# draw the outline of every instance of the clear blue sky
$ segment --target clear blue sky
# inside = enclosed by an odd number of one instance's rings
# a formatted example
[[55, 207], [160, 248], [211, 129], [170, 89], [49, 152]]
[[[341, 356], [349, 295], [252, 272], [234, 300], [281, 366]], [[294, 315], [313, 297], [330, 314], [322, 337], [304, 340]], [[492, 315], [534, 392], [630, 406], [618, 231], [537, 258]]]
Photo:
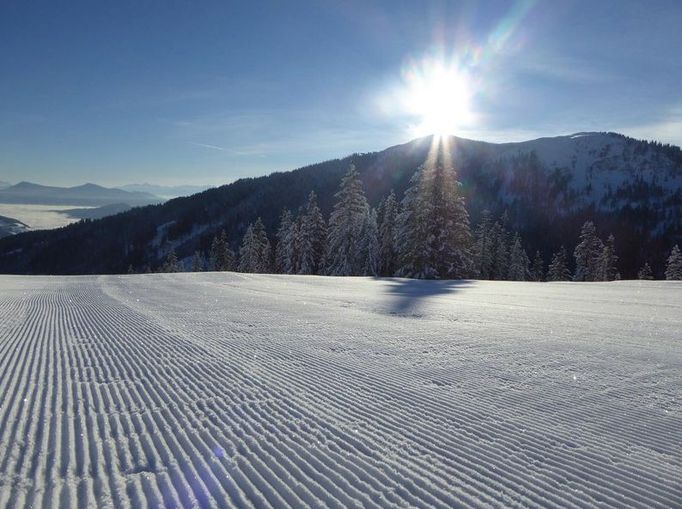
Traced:
[[513, 141], [585, 130], [613, 130], [682, 145], [682, 0], [624, 1], [514, 0], [445, 2], [345, 0], [248, 2], [171, 0], [102, 2], [7, 0], [0, 2], [0, 180], [29, 180], [46, 184], [73, 185], [88, 181], [112, 186], [131, 182], [221, 184], [242, 176], [259, 175], [358, 152], [377, 150], [412, 139], [413, 114], [392, 106], [393, 91], [401, 86], [408, 63], [435, 54], [457, 59], [471, 78], [470, 108], [476, 118], [456, 131], [458, 135], [492, 141]]

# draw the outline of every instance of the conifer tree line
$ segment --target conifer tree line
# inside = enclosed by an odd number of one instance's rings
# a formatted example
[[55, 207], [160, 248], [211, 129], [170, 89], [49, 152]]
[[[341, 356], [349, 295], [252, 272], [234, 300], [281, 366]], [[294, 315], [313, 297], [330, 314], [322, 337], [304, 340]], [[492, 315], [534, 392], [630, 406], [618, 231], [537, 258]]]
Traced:
[[[466, 278], [525, 281], [611, 281], [620, 279], [614, 235], [608, 235], [605, 241], [600, 238], [592, 221], [584, 222], [571, 259], [564, 245], [553, 253], [547, 266], [540, 250], [533, 253], [531, 259], [518, 232], [510, 230], [507, 212], [497, 219], [485, 210], [473, 232], [454, 168], [439, 161], [419, 167], [400, 201], [392, 190], [374, 209], [367, 201], [359, 174], [352, 164], [341, 181], [329, 219], [325, 219], [318, 205], [315, 192], [311, 191], [305, 204], [294, 212], [284, 208], [275, 237], [270, 239], [260, 218], [248, 225], [237, 253], [230, 249], [230, 243], [224, 231], [214, 237], [208, 254], [197, 251], [191, 259], [191, 271], [237, 271], [242, 272], [345, 276], [396, 276], [425, 279], [457, 279]], [[676, 245], [669, 256], [665, 273], [666, 279], [682, 279], [682, 254]], [[160, 270], [164, 272], [178, 272], [182, 266], [172, 250]], [[647, 262], [639, 271], [639, 279], [654, 279], [651, 268]]]

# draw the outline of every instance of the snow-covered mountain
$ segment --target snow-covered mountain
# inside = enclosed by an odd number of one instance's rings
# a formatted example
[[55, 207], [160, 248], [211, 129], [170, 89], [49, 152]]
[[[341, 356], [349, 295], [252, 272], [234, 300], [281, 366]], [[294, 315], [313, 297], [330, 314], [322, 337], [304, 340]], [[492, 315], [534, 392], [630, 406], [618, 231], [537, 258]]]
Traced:
[[270, 235], [276, 230], [282, 209], [298, 210], [312, 189], [318, 194], [321, 210], [328, 215], [341, 177], [353, 162], [361, 175], [370, 204], [375, 205], [393, 189], [400, 198], [414, 172], [435, 151], [456, 167], [473, 224], [477, 222], [483, 209], [488, 209], [496, 216], [506, 213], [511, 228], [520, 232], [528, 252], [540, 251], [546, 259], [562, 245], [572, 250], [583, 221], [595, 220], [600, 235], [614, 234], [620, 259], [619, 268], [623, 277], [633, 277], [644, 261], [661, 267], [663, 254], [682, 238], [682, 152], [678, 147], [636, 140], [614, 133], [582, 133], [515, 143], [495, 144], [453, 137], [444, 139], [422, 138], [378, 152], [358, 154], [268, 176], [244, 179], [154, 207], [146, 207], [89, 223], [72, 225], [58, 232], [29, 233], [0, 241], [0, 272], [84, 273], [126, 272], [128, 265], [157, 267], [172, 248], [182, 260], [197, 250], [208, 251], [213, 236], [224, 228], [233, 247], [237, 247], [249, 222], [261, 217]]
[[[650, 203], [658, 202], [662, 196], [679, 194], [682, 184], [682, 154], [678, 148], [654, 143], [641, 142], [615, 133], [586, 132], [567, 136], [543, 138], [526, 142], [493, 145], [491, 161], [487, 165], [495, 176], [503, 178], [507, 199], [513, 199], [519, 183], [533, 171], [532, 164], [539, 164], [539, 169], [555, 190], [561, 190], [568, 200], [567, 208], [593, 206], [599, 210], [617, 210], [628, 205], [637, 206], [643, 203], [641, 198]], [[531, 165], [526, 164], [530, 155], [537, 157], [536, 161], [530, 159]]]
[[[668, 205], [671, 198], [678, 197], [682, 188], [682, 152], [679, 147], [637, 140], [615, 133], [584, 132], [566, 136], [550, 137], [523, 142], [495, 144], [453, 137], [444, 139], [442, 145], [457, 169], [461, 180], [466, 184], [486, 182], [494, 187], [498, 198], [508, 205], [525, 198], [528, 192], [550, 192], [560, 212], [568, 212], [585, 207], [593, 207], [597, 210], [612, 211], [628, 206], [637, 206], [645, 203], [654, 204], [663, 201]], [[435, 142], [429, 137], [391, 148], [379, 154], [375, 167], [383, 167], [389, 161], [399, 158], [414, 159], [415, 152], [420, 158]]]

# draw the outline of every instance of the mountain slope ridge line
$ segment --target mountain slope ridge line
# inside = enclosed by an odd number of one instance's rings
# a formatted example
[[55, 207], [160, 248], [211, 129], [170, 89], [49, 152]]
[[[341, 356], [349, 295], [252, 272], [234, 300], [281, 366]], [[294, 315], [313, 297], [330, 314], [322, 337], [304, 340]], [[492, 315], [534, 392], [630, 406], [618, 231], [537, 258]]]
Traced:
[[[634, 277], [646, 260], [655, 267], [665, 265], [663, 256], [682, 235], [682, 155], [678, 147], [638, 141], [615, 133], [593, 133], [577, 138], [565, 136], [507, 144], [491, 144], [452, 137], [446, 139], [471, 218], [476, 224], [485, 208], [498, 216], [507, 210], [510, 226], [521, 234], [531, 252], [541, 250], [547, 263], [552, 252], [575, 244], [581, 223], [588, 219], [615, 235], [623, 277]], [[208, 252], [213, 236], [224, 230], [234, 251], [249, 224], [260, 216], [269, 235], [273, 236], [283, 207], [295, 211], [306, 202], [309, 192], [315, 190], [323, 215], [329, 215], [339, 181], [352, 162], [359, 171], [370, 205], [375, 206], [393, 188], [399, 200], [415, 170], [426, 161], [432, 138], [422, 138], [378, 152], [358, 154], [263, 177], [247, 178], [188, 197], [174, 199], [160, 205], [137, 208], [114, 217], [75, 224], [51, 232], [31, 232], [0, 240], [0, 271], [7, 273], [75, 274], [126, 273], [131, 266], [138, 271], [159, 266], [172, 249], [183, 259], [188, 260], [196, 250]]]

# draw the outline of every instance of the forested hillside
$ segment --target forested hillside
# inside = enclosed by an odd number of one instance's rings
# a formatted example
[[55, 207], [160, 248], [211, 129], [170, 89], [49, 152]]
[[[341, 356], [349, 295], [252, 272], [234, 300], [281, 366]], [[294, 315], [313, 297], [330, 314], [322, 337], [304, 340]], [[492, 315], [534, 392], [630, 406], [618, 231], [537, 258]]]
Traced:
[[374, 207], [393, 190], [400, 201], [413, 175], [436, 145], [455, 168], [474, 230], [485, 208], [495, 217], [505, 217], [508, 228], [522, 235], [527, 253], [538, 253], [547, 262], [562, 245], [572, 252], [584, 221], [593, 220], [600, 232], [614, 235], [621, 277], [635, 277], [644, 263], [649, 263], [657, 277], [662, 275], [667, 254], [682, 235], [682, 153], [678, 147], [639, 141], [612, 133], [582, 133], [572, 136], [545, 138], [521, 143], [493, 144], [456, 138], [437, 141], [427, 137], [379, 152], [360, 154], [258, 178], [248, 178], [192, 196], [138, 209], [96, 221], [83, 221], [58, 230], [42, 232], [31, 232], [0, 240], [0, 273], [76, 274], [111, 273], [158, 268], [173, 250], [181, 260], [190, 258], [195, 251], [208, 252], [214, 236], [224, 229], [231, 248], [236, 251], [249, 224], [261, 217], [266, 233], [273, 241], [283, 208], [296, 211], [306, 203], [310, 191], [315, 191], [324, 218], [329, 218], [338, 184], [352, 162], [358, 170], [369, 204]]

